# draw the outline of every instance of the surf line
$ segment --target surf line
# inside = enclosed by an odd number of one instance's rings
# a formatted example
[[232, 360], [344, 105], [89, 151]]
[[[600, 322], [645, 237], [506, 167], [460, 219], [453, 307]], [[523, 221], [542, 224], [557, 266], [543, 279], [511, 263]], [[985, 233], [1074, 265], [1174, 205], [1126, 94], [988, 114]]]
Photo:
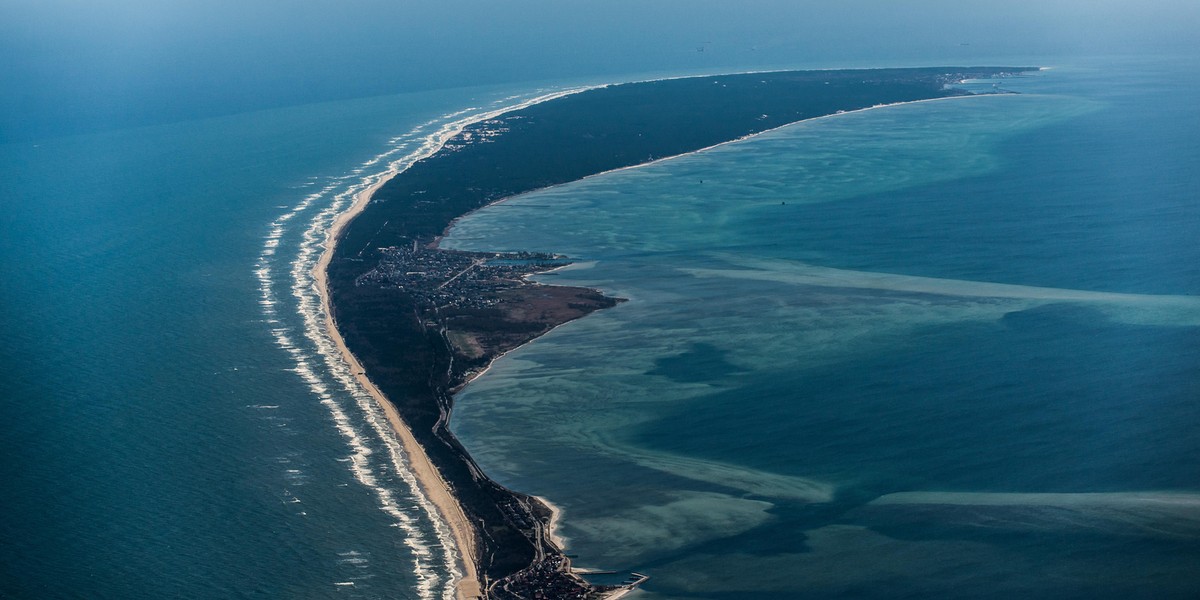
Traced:
[[[395, 525], [405, 532], [405, 542], [412, 550], [417, 562], [415, 569], [418, 574], [418, 587], [428, 587], [429, 577], [423, 575], [430, 570], [420, 562], [430, 553], [416, 518], [402, 511], [389, 490], [381, 485], [369, 461], [372, 451], [365, 436], [354, 426], [352, 416], [336, 400], [330, 385], [319, 375], [318, 362], [302, 340], [293, 339], [291, 332], [293, 328], [282, 322], [278, 306], [281, 301], [275, 290], [276, 281], [273, 275], [276, 250], [287, 232], [286, 224], [300, 215], [341, 185], [337, 180], [320, 191], [307, 197], [273, 223], [255, 272], [260, 288], [260, 304], [277, 345], [288, 353], [294, 364], [291, 370], [298, 375], [329, 412], [336, 428], [348, 444], [351, 454], [347, 461], [356, 480], [373, 491], [378, 496], [384, 511], [397, 520]], [[422, 598], [432, 598], [431, 594], [423, 591]], [[300, 503], [302, 499], [292, 497], [293, 502]]]
[[[328, 371], [338, 382], [332, 384], [322, 376], [321, 363], [329, 363], [328, 356], [336, 352], [329, 341], [313, 334], [321, 325], [319, 299], [314, 300], [313, 282], [308, 274], [315, 263], [323, 231], [345, 203], [365, 186], [356, 182], [365, 170], [399, 153], [409, 154], [414, 140], [422, 139], [427, 128], [477, 109], [472, 108], [442, 116], [388, 141], [392, 148], [370, 159], [344, 176], [338, 177], [319, 191], [309, 195], [271, 223], [255, 272], [260, 288], [260, 304], [276, 343], [289, 354], [294, 364], [293, 369], [326, 409], [352, 453], [345, 461], [355, 479], [374, 493], [383, 511], [394, 519], [394, 525], [403, 532], [403, 543], [411, 550], [418, 597], [428, 600], [436, 599], [442, 571], [456, 577], [453, 555], [446, 555], [451, 549], [444, 550], [440, 561], [433, 558], [434, 547], [445, 547], [443, 540], [430, 541], [423, 531], [420, 516], [429, 510], [421, 505], [420, 491], [407, 469], [404, 457], [388, 448], [386, 454], [392, 465], [373, 464], [372, 436], [362, 431], [355, 421], [363, 421], [385, 446], [389, 443], [385, 424], [380, 434], [372, 400], [359, 390], [349, 389], [358, 410], [351, 412], [338, 401], [346, 395], [337, 392], [339, 387], [346, 387], [347, 373], [340, 373], [337, 364]], [[293, 328], [282, 321], [274, 271], [277, 253], [288, 232], [288, 223], [308, 212], [322, 200], [339, 188], [343, 188], [313, 219], [303, 234], [296, 258], [291, 263], [289, 292], [297, 299], [296, 310], [304, 324], [304, 339], [292, 339]], [[393, 470], [406, 489], [398, 491], [379, 477]], [[412, 505], [423, 508], [414, 514]]]
[[[281, 300], [274, 274], [279, 249], [288, 247], [280, 244], [294, 233], [287, 227], [291, 222], [321, 205], [321, 201], [337, 190], [358, 179], [363, 172], [379, 162], [408, 149], [412, 141], [430, 126], [474, 109], [469, 109], [433, 120], [387, 142], [393, 147], [352, 170], [349, 174], [333, 178], [317, 192], [308, 195], [270, 224], [254, 273], [259, 283], [260, 305], [276, 344], [287, 352], [295, 365], [290, 370], [296, 373], [329, 412], [331, 419], [351, 450], [351, 456], [346, 459], [356, 480], [375, 493], [380, 502], [381, 509], [395, 520], [394, 525], [404, 531], [404, 543], [412, 550], [418, 591], [421, 598], [434, 598], [433, 592], [440, 578], [430, 565], [432, 553], [431, 545], [422, 532], [418, 516], [413, 516], [405, 505], [414, 503], [406, 498], [397, 498], [395, 491], [380, 481], [370, 459], [373, 453], [369, 436], [364, 435], [354, 423], [357, 415], [347, 411], [337, 400], [336, 387], [321, 376], [318, 359], [313, 355], [322, 353], [320, 344], [310, 347], [301, 339], [294, 339], [291, 334], [294, 328], [284, 321], [280, 309]], [[314, 262], [312, 246], [320, 239], [306, 234], [297, 256], [291, 265], [291, 294], [298, 297], [296, 273], [308, 272], [305, 264]], [[330, 206], [340, 208], [359, 186], [351, 183], [349, 188], [333, 196]], [[307, 325], [309, 308], [301, 297], [296, 310]], [[318, 213], [318, 220], [330, 208], [326, 207]], [[293, 502], [300, 503], [301, 499], [293, 497]], [[313, 341], [312, 336], [305, 335], [309, 342]], [[366, 420], [371, 417], [363, 410]]]
[[[550, 100], [604, 86], [600, 85], [553, 92], [489, 111], [478, 112], [450, 122], [450, 114], [429, 124], [444, 123], [434, 132], [424, 137], [416, 150], [388, 164], [384, 171], [367, 176], [338, 194], [330, 205], [315, 216], [304, 233], [299, 254], [292, 265], [292, 294], [298, 301], [297, 309], [304, 322], [304, 333], [331, 374], [360, 408], [368, 425], [384, 443], [396, 473], [410, 486], [416, 500], [434, 526], [450, 581], [443, 591], [443, 598], [473, 596], [478, 587], [473, 533], [458, 502], [395, 409], [366, 376], [363, 368], [344, 343], [333, 319], [325, 274], [341, 231], [368, 205], [373, 194], [385, 183], [420, 160], [436, 154], [445, 144], [472, 124]], [[417, 554], [421, 596], [428, 599], [441, 581], [432, 567], [421, 569], [421, 560], [433, 559], [419, 537], [407, 542]], [[327, 387], [312, 375], [310, 356], [297, 356], [297, 370], [324, 402], [336, 404]], [[359, 480], [379, 493], [386, 509], [393, 508], [390, 493], [364, 474]], [[396, 153], [394, 149], [365, 163], [353, 172], [354, 177]], [[672, 157], [677, 158], [765, 133], [770, 129]], [[366, 459], [371, 450], [364, 446], [356, 466], [369, 469]], [[347, 424], [346, 435], [353, 445], [358, 432]], [[659, 160], [617, 169], [643, 167]], [[279, 244], [268, 239], [268, 251]], [[286, 348], [291, 339], [282, 339], [279, 344]], [[859, 109], [881, 108], [888, 104]], [[335, 412], [335, 421], [343, 422]], [[263, 278], [270, 280], [270, 270]], [[275, 299], [263, 298], [266, 304]]]
[[[334, 178], [318, 192], [310, 194], [270, 224], [254, 273], [259, 283], [259, 304], [277, 345], [287, 351], [295, 366], [289, 369], [298, 375], [329, 412], [337, 430], [349, 446], [350, 454], [346, 461], [354, 478], [376, 495], [383, 511], [395, 520], [395, 526], [404, 532], [404, 542], [413, 553], [415, 587], [422, 599], [434, 599], [440, 578], [434, 564], [430, 542], [422, 532], [418, 516], [410, 514], [409, 505], [420, 504], [419, 498], [398, 498], [394, 490], [380, 480], [372, 466], [370, 436], [365, 436], [354, 423], [355, 414], [349, 413], [337, 400], [336, 387], [320, 377], [316, 354], [329, 355], [332, 347], [311, 335], [304, 336], [315, 345], [312, 349], [290, 335], [293, 327], [281, 322], [280, 297], [276, 292], [275, 269], [276, 255], [288, 231], [288, 224], [310, 210], [329, 194], [360, 178], [361, 173], [392, 156], [408, 151], [414, 139], [422, 139], [427, 128], [479, 109], [469, 108], [430, 121], [388, 141], [392, 148], [361, 164], [348, 174]], [[290, 292], [300, 300], [296, 308], [308, 329], [319, 323], [319, 318], [313, 316], [313, 306], [319, 306], [319, 301], [310, 301], [312, 284], [305, 276], [314, 262], [315, 248], [323, 237], [306, 231], [297, 256], [293, 262]], [[328, 226], [330, 219], [365, 184], [350, 184], [312, 219], [320, 230]], [[403, 458], [390, 451], [391, 465], [410, 493], [417, 494], [415, 480], [405, 470]], [[374, 418], [372, 401], [367, 397], [356, 397], [352, 389], [352, 394], [362, 416], [369, 424]], [[450, 557], [442, 559], [446, 573], [452, 571], [455, 560]], [[344, 387], [348, 374], [334, 372]], [[388, 445], [388, 438], [380, 436], [380, 441]]]
[[[394, 517], [406, 536], [405, 543], [414, 551], [420, 598], [471, 598], [481, 594], [472, 526], [446, 484], [390, 401], [375, 387], [340, 335], [333, 320], [325, 273], [341, 230], [366, 208], [374, 192], [413, 164], [440, 151], [448, 141], [473, 124], [540, 103], [602, 86], [589, 86], [551, 92], [489, 110], [469, 109], [446, 115], [410, 132], [413, 137], [441, 121], [439, 129], [423, 137], [416, 149], [389, 163], [385, 170], [362, 178], [345, 190], [313, 218], [303, 235], [299, 254], [291, 266], [292, 294], [298, 302], [297, 310], [304, 323], [304, 335], [315, 348], [328, 371], [355, 402], [375, 435], [384, 443], [393, 469], [408, 487], [426, 519], [433, 525], [440, 561], [433, 558], [431, 545], [424, 541], [416, 524], [398, 505], [393, 494], [371, 474], [366, 458], [370, 453], [327, 387], [309, 379], [310, 361], [298, 362], [298, 373], [330, 409], [340, 431], [355, 451], [352, 461], [356, 479], [376, 492], [386, 513]], [[393, 156], [395, 149], [367, 161], [356, 174]], [[443, 588], [439, 570], [450, 574]]]

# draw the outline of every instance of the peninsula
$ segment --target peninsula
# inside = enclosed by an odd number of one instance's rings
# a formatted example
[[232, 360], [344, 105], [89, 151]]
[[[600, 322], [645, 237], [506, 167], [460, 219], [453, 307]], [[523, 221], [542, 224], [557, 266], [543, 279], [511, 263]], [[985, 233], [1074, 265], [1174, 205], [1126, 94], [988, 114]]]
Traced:
[[807, 119], [882, 105], [967, 95], [952, 85], [966, 79], [993, 78], [1037, 69], [1032, 67], [944, 67], [934, 68], [778, 72], [680, 78], [602, 87], [562, 96], [470, 124], [431, 155], [364, 193], [368, 196], [335, 224], [317, 278], [327, 305], [330, 331], [365, 386], [379, 398], [409, 452], [421, 484], [453, 531], [465, 564], [459, 597], [518, 598], [588, 598], [620, 590], [591, 585], [570, 571], [570, 562], [550, 536], [551, 509], [537, 499], [500, 486], [481, 471], [448, 428], [455, 392], [498, 357], [559, 325], [621, 302], [592, 289], [537, 284], [526, 277], [569, 263], [569, 257], [527, 253], [469, 253], [438, 249], [438, 240], [457, 217], [507, 197], [609, 171], [695, 151]]

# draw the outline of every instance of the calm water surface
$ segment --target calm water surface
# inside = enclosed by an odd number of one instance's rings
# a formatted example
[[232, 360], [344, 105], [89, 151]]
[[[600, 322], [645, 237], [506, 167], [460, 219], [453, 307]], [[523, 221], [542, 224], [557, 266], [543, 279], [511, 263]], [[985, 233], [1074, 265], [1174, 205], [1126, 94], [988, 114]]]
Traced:
[[1200, 592], [1200, 250], [1200, 146], [1200, 83], [1192, 61], [1101, 61], [1069, 65], [999, 84], [1020, 94], [913, 104], [821, 119], [695, 155], [541, 191], [483, 210], [460, 222], [447, 242], [461, 248], [564, 252], [581, 261], [542, 280], [596, 286], [632, 301], [563, 327], [501, 360], [460, 396], [454, 427], [485, 468], [508, 486], [545, 496], [566, 509], [563, 533], [584, 566], [649, 572], [644, 598], [851, 597], [1193, 597]]

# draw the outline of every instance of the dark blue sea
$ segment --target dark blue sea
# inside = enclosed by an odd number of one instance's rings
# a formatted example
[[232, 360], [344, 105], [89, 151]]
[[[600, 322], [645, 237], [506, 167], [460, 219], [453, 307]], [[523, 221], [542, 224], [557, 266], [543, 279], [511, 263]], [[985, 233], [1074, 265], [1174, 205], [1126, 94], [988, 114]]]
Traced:
[[[889, 107], [799, 124], [750, 140], [513, 199], [461, 221], [448, 246], [562, 252], [578, 261], [543, 280], [594, 286], [631, 301], [570, 324], [505, 357], [461, 395], [453, 427], [491, 475], [514, 489], [543, 496], [565, 511], [560, 530], [579, 566], [650, 573], [641, 598], [1194, 597], [1200, 594], [1200, 152], [1200, 63], [1188, 58], [1022, 59], [1054, 68], [1016, 79], [962, 84], [970, 89], [1021, 93]], [[722, 70], [689, 61], [624, 61], [625, 73], [534, 82], [509, 74], [493, 87], [453, 87], [428, 76], [425, 91], [305, 104], [206, 118], [171, 113], [177, 122], [131, 127], [122, 120], [95, 134], [31, 124], [0, 147], [0, 417], [0, 598], [451, 598], [457, 554], [381, 417], [330, 349], [310, 275], [333, 217], [378, 176], [406, 165], [453, 123], [573, 85]], [[777, 51], [768, 66], [844, 66], [833, 58], [781, 65]], [[897, 60], [859, 56], [853, 66], [893, 65]], [[763, 67], [746, 51], [737, 64]]]

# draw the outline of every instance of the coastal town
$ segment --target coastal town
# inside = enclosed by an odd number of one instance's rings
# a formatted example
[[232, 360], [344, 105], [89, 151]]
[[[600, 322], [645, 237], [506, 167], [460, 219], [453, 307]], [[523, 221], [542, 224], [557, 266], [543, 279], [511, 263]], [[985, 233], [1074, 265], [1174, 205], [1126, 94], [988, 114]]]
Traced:
[[[570, 264], [568, 257], [536, 252], [474, 252], [440, 249], [434, 243], [415, 240], [410, 244], [377, 249], [378, 262], [374, 268], [358, 277], [356, 286], [400, 291], [410, 297], [426, 328], [438, 331], [452, 349], [458, 365], [456, 382], [465, 382], [501, 350], [513, 346], [558, 324], [618, 302], [590, 289], [559, 286], [546, 286], [530, 281], [528, 277]], [[490, 583], [486, 597], [500, 599], [598, 599], [618, 597], [637, 587], [647, 576], [635, 573], [619, 585], [592, 585], [571, 569], [570, 559], [547, 541], [547, 522], [538, 516], [542, 512], [526, 497], [515, 495], [496, 502], [503, 519], [514, 529], [525, 533], [535, 548], [536, 560], [527, 568]]]
[[595, 310], [611, 307], [621, 301], [587, 288], [545, 285], [529, 280], [531, 275], [547, 272], [570, 264], [570, 259], [560, 255], [530, 252], [472, 252], [440, 249], [431, 241], [417, 240], [402, 246], [393, 246], [377, 249], [378, 262], [375, 267], [356, 278], [355, 287], [397, 291], [408, 297], [425, 328], [444, 338], [453, 356], [451, 390], [459, 388], [488, 366], [496, 356], [542, 334], [556, 326], [583, 316]]
[[615, 600], [629, 594], [650, 578], [645, 574], [632, 572], [619, 585], [600, 585], [590, 584], [580, 578], [571, 568], [569, 558], [559, 554], [553, 554], [522, 571], [495, 583], [490, 589], [490, 598], [496, 600]]
[[481, 253], [436, 249], [415, 241], [410, 246], [379, 248], [379, 261], [375, 268], [359, 277], [355, 284], [394, 288], [407, 292], [422, 306], [434, 309], [484, 309], [494, 307], [502, 301], [501, 292], [527, 286], [526, 276], [570, 264], [565, 257], [542, 253]]
[[538, 500], [493, 482], [448, 428], [455, 394], [500, 356], [568, 322], [624, 302], [587, 287], [553, 285], [569, 278], [550, 273], [571, 264], [565, 256], [532, 252], [486, 253], [439, 249], [436, 241], [462, 216], [501, 199], [664, 157], [684, 154], [806, 119], [870, 107], [968, 94], [945, 84], [967, 78], [983, 78], [1026, 69], [992, 67], [967, 70], [934, 68], [761, 73], [678, 79], [601, 87], [489, 116], [466, 126], [436, 151], [372, 190], [335, 236], [325, 271], [330, 317], [347, 349], [361, 364], [361, 372], [396, 409], [395, 427], [412, 435], [412, 451], [425, 453], [438, 474], [424, 482], [456, 503], [470, 527], [454, 535], [471, 578], [479, 583], [470, 591], [491, 598], [611, 598], [623, 595], [646, 580], [636, 573], [615, 585], [599, 585], [572, 568], [564, 549], [546, 535], [550, 511]]

